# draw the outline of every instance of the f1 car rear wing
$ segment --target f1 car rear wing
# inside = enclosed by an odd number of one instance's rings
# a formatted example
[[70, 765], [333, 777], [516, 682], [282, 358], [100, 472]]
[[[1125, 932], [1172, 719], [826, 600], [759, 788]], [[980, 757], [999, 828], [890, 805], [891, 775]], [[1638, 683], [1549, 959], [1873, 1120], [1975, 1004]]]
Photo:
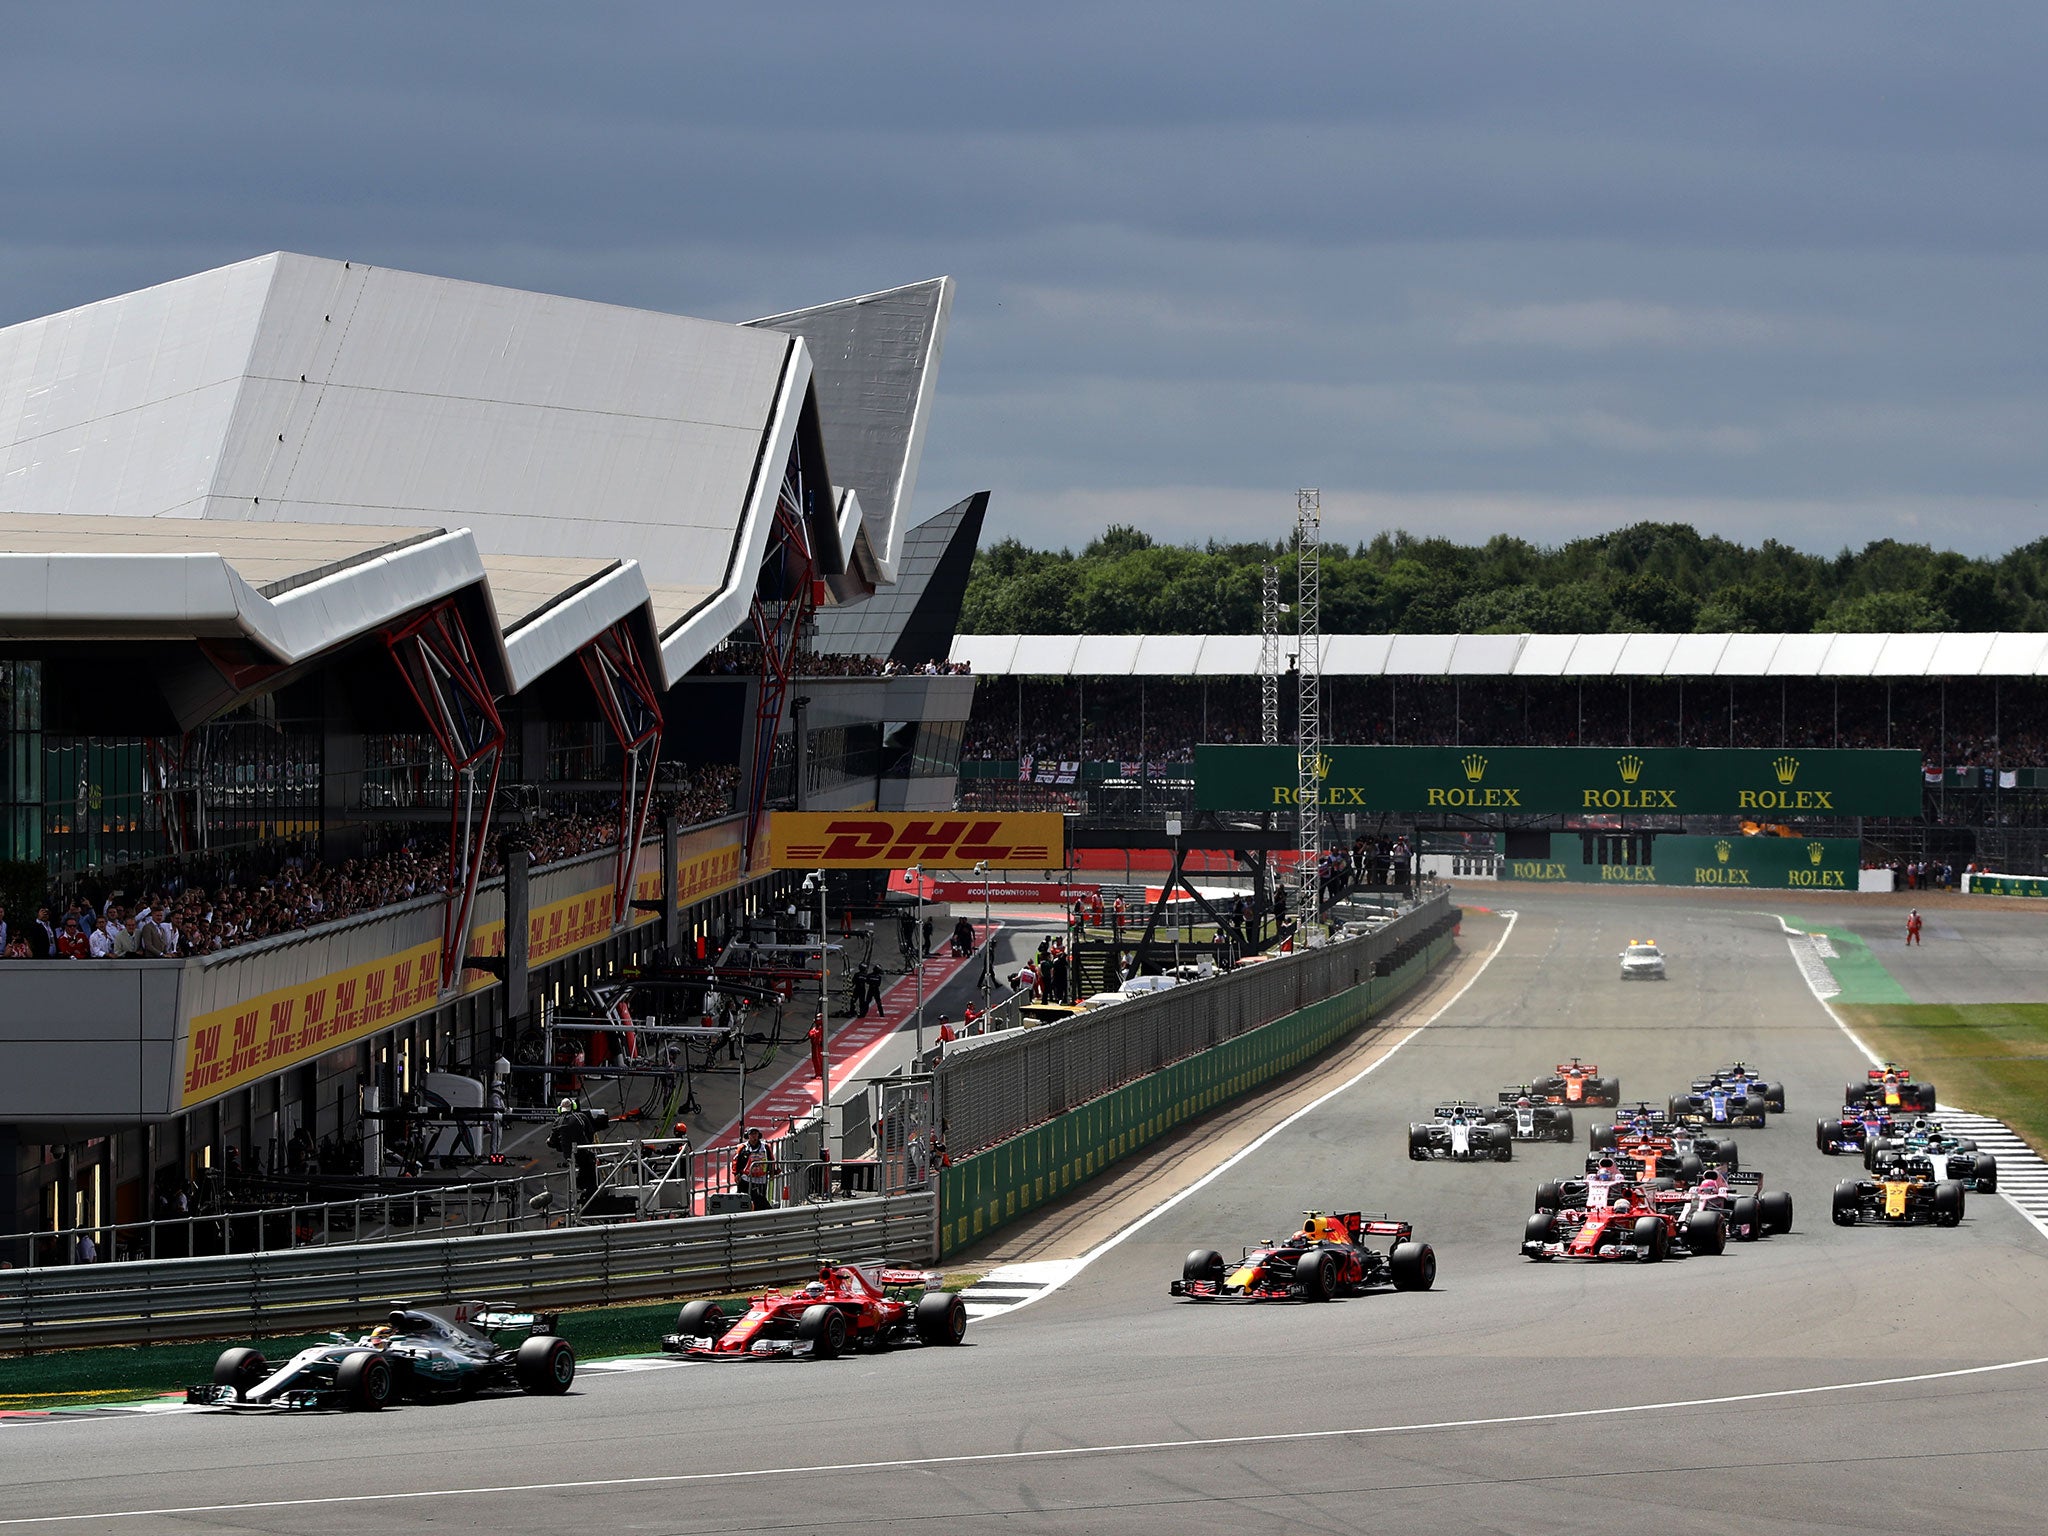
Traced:
[[526, 1328], [534, 1335], [552, 1334], [557, 1329], [559, 1314], [554, 1312], [518, 1311], [502, 1305], [478, 1301], [462, 1301], [448, 1306], [418, 1309], [440, 1314], [461, 1325], [485, 1332]]
[[1723, 1182], [1732, 1187], [1761, 1188], [1763, 1175], [1759, 1172], [1751, 1170], [1727, 1174]]

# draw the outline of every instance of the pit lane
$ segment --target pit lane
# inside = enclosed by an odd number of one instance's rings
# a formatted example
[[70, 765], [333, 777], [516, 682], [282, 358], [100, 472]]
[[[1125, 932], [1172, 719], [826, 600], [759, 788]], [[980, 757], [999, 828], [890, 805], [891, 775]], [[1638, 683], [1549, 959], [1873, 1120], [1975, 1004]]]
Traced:
[[[129, 1515], [118, 1529], [386, 1530], [448, 1520], [518, 1532], [590, 1523], [681, 1532], [810, 1529], [1210, 1530], [1276, 1517], [1302, 1529], [1753, 1530], [2032, 1529], [2047, 1485], [2047, 1243], [2002, 1200], [1973, 1198], [1962, 1229], [1840, 1230], [1827, 1223], [1827, 1193], [1851, 1165], [1813, 1151], [1811, 1125], [1861, 1063], [1799, 976], [1775, 918], [1722, 901], [1515, 890], [1520, 919], [1495, 962], [1440, 1018], [1351, 1089], [1295, 1121], [1039, 1302], [971, 1330], [969, 1348], [816, 1365], [697, 1366], [586, 1376], [574, 1397], [251, 1422], [191, 1416], [53, 1424], [0, 1442], [11, 1486], [4, 1517]], [[1409, 1163], [1406, 1122], [1451, 1092], [1483, 1093], [1577, 1051], [1622, 1078], [1624, 1094], [1659, 1097], [1700, 1069], [1743, 1055], [1786, 1081], [1791, 1111], [1766, 1132], [1738, 1131], [1745, 1163], [1796, 1196], [1797, 1230], [1725, 1256], [1652, 1266], [1528, 1265], [1515, 1251], [1534, 1182], [1571, 1164], [1574, 1150], [1519, 1147], [1512, 1165]], [[1277, 1235], [1308, 1205], [1382, 1209], [1411, 1221], [1440, 1254], [1438, 1290], [1304, 1307], [1208, 1308], [1165, 1298], [1185, 1251]], [[1647, 929], [1668, 948], [1671, 981], [1622, 985], [1614, 956]], [[1500, 927], [1475, 916], [1466, 944], [1492, 944]]]

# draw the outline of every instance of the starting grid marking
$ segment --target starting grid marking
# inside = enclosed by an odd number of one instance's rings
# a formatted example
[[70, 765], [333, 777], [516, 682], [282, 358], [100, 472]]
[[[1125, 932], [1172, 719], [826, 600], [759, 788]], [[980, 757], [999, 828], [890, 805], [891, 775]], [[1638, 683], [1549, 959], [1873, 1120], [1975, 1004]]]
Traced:
[[1027, 1262], [1001, 1266], [960, 1292], [965, 1302], [970, 1319], [997, 1315], [1035, 1299], [1049, 1289], [1056, 1288], [1080, 1270], [1084, 1261], [1077, 1259]]
[[[2048, 1238], [2048, 1163], [2002, 1121], [1938, 1103], [1935, 1113], [1943, 1125], [1996, 1157], [1998, 1177], [1997, 1197], [2004, 1199], [2043, 1236]], [[1818, 1001], [1873, 1067], [1884, 1065], [1835, 1012], [1830, 1000], [1840, 994], [1840, 987], [1824, 961], [1836, 954], [1826, 936], [1798, 931], [1779, 917], [1794, 961]]]

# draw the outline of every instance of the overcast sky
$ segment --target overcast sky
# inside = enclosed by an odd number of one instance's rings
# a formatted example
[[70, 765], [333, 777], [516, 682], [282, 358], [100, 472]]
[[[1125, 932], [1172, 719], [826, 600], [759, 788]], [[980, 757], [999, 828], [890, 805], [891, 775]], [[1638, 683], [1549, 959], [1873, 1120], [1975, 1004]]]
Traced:
[[1391, 525], [1479, 540], [1501, 530], [1548, 542], [1649, 517], [1824, 551], [1889, 535], [1986, 553], [2048, 533], [2048, 89], [2048, 8], [2036, 4], [1365, 4], [957, 5], [249, 4], [0, 0], [0, 325], [279, 248], [732, 320], [950, 272], [960, 283], [918, 495], [921, 513], [988, 487], [992, 534], [1077, 544], [1115, 519], [1167, 538], [1274, 537], [1291, 525], [1296, 485], [1322, 487], [1328, 538], [1363, 539]]

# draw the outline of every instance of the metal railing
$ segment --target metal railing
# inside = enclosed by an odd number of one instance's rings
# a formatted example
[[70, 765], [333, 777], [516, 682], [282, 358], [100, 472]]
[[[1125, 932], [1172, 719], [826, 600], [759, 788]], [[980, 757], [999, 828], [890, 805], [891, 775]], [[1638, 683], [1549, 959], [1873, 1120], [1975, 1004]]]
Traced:
[[821, 1262], [928, 1262], [936, 1247], [936, 1197], [929, 1192], [716, 1217], [603, 1225], [376, 1245], [301, 1249], [284, 1252], [0, 1272], [0, 1352], [314, 1330], [364, 1322], [394, 1305], [486, 1298], [553, 1308], [746, 1289], [801, 1278]]
[[76, 1266], [83, 1262], [84, 1242], [90, 1240], [95, 1264], [267, 1252], [297, 1248], [413, 1240], [428, 1232], [449, 1236], [516, 1228], [539, 1221], [527, 1203], [561, 1176], [527, 1174], [462, 1184], [428, 1184], [337, 1200], [255, 1204], [188, 1215], [0, 1236], [0, 1257], [11, 1269]]
[[1440, 892], [1372, 931], [1080, 1015], [1069, 1021], [1014, 1032], [943, 1060], [936, 1069], [939, 1110], [949, 1151], [956, 1157], [987, 1147], [1132, 1081], [1392, 970], [1457, 921], [1447, 893]]

